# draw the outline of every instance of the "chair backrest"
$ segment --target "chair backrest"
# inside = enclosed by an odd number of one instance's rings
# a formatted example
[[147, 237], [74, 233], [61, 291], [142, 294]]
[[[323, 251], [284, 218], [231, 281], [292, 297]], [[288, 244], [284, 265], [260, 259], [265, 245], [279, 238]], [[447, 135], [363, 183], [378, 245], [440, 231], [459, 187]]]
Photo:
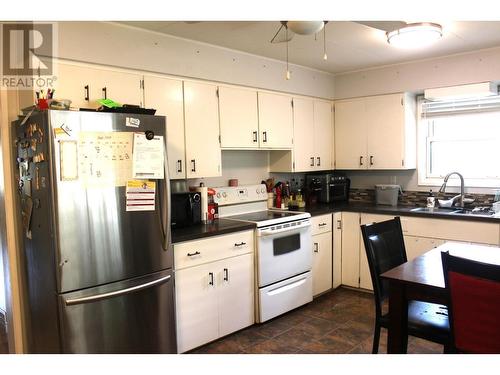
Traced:
[[361, 225], [361, 229], [375, 295], [377, 314], [381, 315], [381, 307], [382, 303], [388, 295], [388, 288], [387, 281], [381, 279], [379, 275], [407, 261], [407, 257], [401, 225], [400, 218], [396, 217], [390, 220], [376, 223], [369, 225]]
[[441, 253], [443, 268], [443, 272], [449, 300], [448, 311], [453, 345], [459, 352], [470, 353], [500, 353], [500, 266], [484, 263], [450, 255], [447, 251]]

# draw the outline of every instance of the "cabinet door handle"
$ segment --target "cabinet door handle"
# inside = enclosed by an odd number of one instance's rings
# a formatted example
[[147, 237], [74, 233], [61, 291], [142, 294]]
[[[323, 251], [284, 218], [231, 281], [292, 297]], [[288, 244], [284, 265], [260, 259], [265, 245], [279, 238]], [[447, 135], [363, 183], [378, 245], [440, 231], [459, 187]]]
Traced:
[[236, 247], [240, 247], [246, 245], [246, 243], [244, 242], [240, 242], [242, 243], [235, 243], [234, 246]]
[[186, 255], [190, 257], [202, 254], [198, 251], [197, 251], [193, 253], [189, 253]]
[[327, 223], [321, 223], [317, 225], [319, 226], [317, 227], [322, 227], [327, 225]]
[[317, 166], [320, 166], [321, 165], [320, 158], [321, 157], [317, 157]]
[[319, 253], [319, 244], [316, 242], [314, 242], [314, 251], [315, 253]]
[[224, 268], [224, 275], [223, 280], [228, 282], [229, 280], [229, 276], [228, 269], [226, 268]]
[[371, 167], [374, 163], [373, 162], [374, 157], [372, 156], [370, 156], [370, 165]]
[[314, 165], [314, 157], [310, 157], [310, 162], [311, 160], [310, 165], [312, 168]]
[[180, 173], [182, 172], [182, 160], [180, 159], [176, 162], [178, 163], [178, 167], [177, 172]]
[[85, 99], [85, 101], [89, 101], [89, 85], [85, 85], [84, 87], [85, 93], [84, 101]]
[[209, 282], [208, 284], [213, 286], [214, 284], [214, 274], [211, 272], [209, 272]]
[[196, 172], [196, 160], [194, 159], [191, 160], [192, 166], [191, 172]]
[[342, 224], [341, 220], [337, 220], [337, 229], [342, 229]]
[[363, 156], [360, 156], [359, 161], [359, 165], [362, 166], [363, 164]]
[[253, 140], [254, 144], [256, 142], [258, 142], [258, 132], [256, 131], [251, 132], [253, 133]]
[[107, 87], [103, 87], [102, 90], [104, 99], [107, 99]]
[[267, 143], [267, 131], [263, 131], [263, 142], [266, 143]]

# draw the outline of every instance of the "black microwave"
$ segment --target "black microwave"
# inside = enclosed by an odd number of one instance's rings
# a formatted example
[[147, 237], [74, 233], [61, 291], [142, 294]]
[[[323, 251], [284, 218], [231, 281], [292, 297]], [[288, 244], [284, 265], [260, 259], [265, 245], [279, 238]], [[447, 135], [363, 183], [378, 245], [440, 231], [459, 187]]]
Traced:
[[171, 228], [178, 228], [185, 227], [201, 223], [201, 195], [197, 192], [180, 192], [171, 194]]

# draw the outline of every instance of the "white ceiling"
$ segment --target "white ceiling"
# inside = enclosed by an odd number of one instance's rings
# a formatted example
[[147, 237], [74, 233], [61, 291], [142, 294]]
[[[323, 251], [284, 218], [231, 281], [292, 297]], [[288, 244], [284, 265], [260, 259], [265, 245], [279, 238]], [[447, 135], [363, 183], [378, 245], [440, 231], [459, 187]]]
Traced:
[[[292, 63], [332, 73], [339, 73], [379, 66], [435, 57], [500, 46], [500, 21], [466, 21], [441, 23], [443, 27], [443, 38], [431, 46], [422, 49], [412, 50], [397, 49], [386, 42], [385, 31], [369, 27], [355, 22], [345, 21], [329, 21], [326, 26], [326, 32], [328, 60], [323, 60], [323, 33], [318, 34], [316, 41], [314, 35], [295, 35], [289, 44], [289, 59]], [[137, 27], [259, 55], [285, 61], [286, 51], [286, 43], [271, 44], [270, 41], [280, 26], [280, 21], [216, 22], [212, 21], [192, 22], [170, 21], [132, 21], [123, 23]]]

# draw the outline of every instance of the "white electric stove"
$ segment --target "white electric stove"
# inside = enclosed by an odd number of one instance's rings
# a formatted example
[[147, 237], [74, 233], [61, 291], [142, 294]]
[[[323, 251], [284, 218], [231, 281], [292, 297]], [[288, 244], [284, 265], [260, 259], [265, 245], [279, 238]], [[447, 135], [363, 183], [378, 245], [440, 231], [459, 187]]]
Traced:
[[304, 304], [312, 301], [312, 279], [311, 275], [312, 261], [312, 245], [310, 217], [310, 213], [267, 209], [267, 194], [265, 185], [251, 185], [247, 186], [213, 188], [215, 192], [214, 200], [219, 206], [219, 217], [231, 220], [250, 222], [256, 224], [256, 287], [258, 291], [256, 300], [257, 322], [263, 322], [275, 317]]

